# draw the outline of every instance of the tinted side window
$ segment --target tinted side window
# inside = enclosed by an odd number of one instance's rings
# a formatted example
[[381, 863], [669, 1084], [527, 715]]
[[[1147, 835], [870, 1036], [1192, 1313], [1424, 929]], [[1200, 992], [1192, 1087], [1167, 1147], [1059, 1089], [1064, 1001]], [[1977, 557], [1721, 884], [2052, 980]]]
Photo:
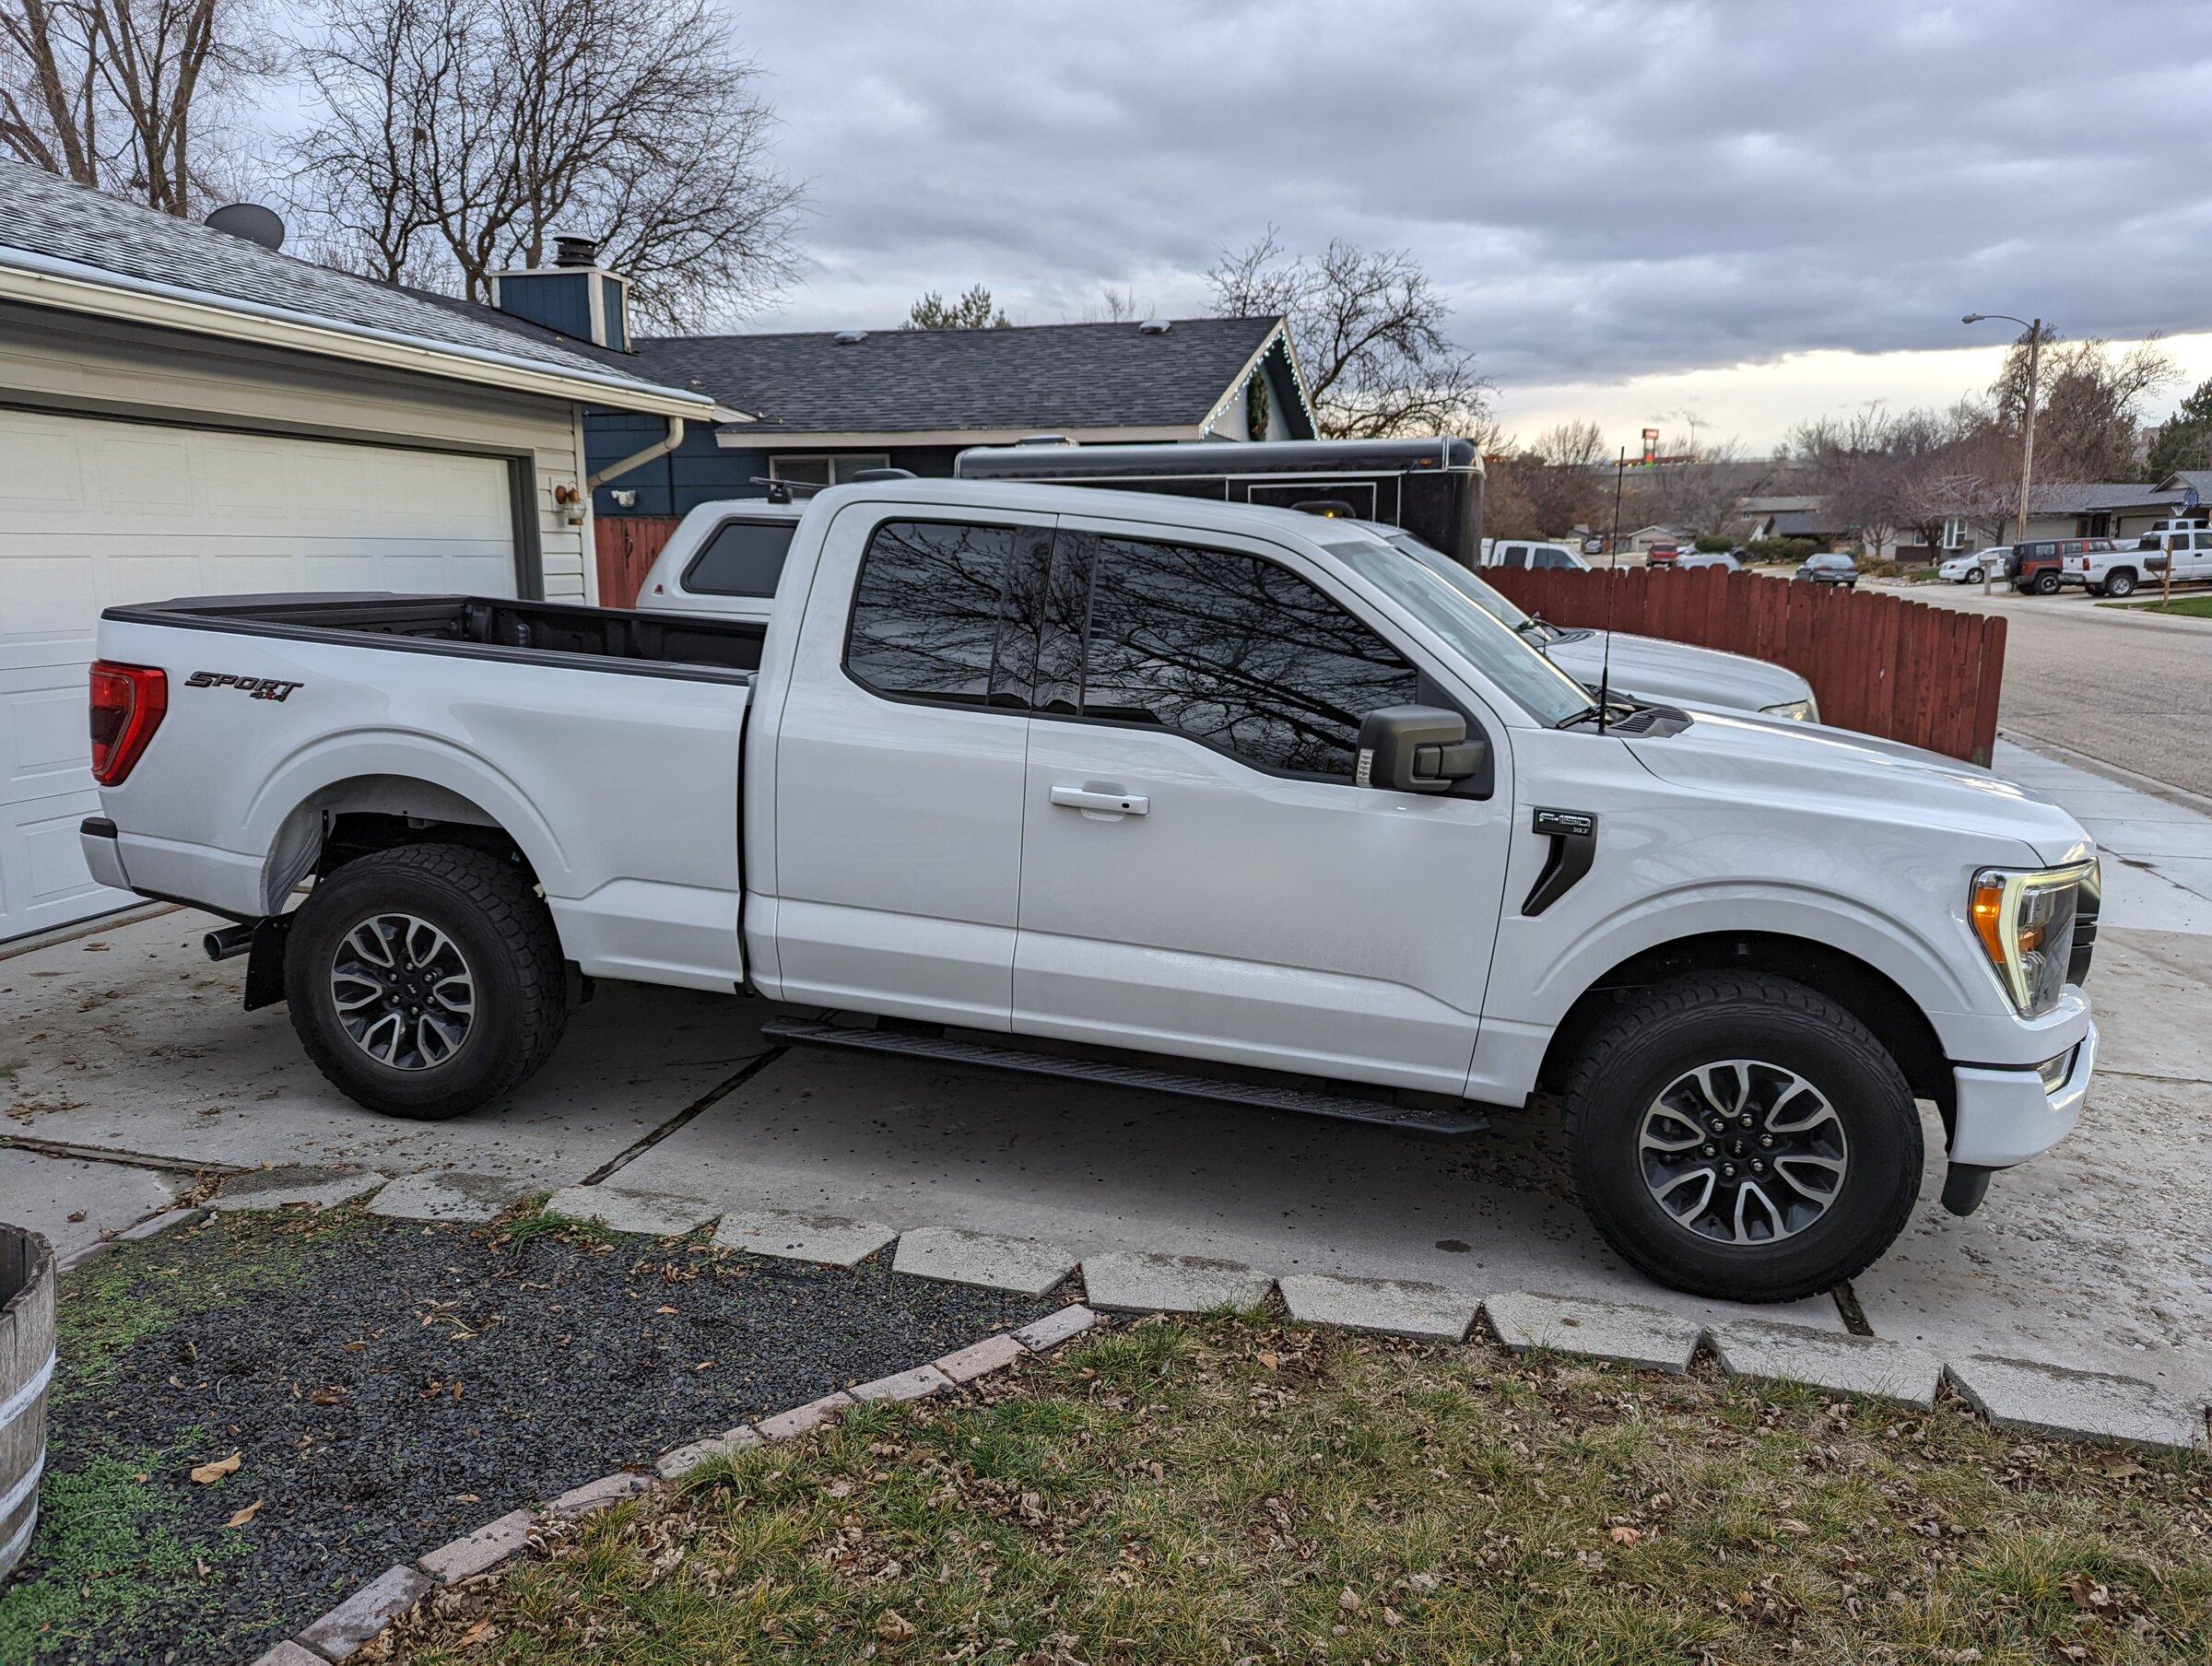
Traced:
[[846, 651], [846, 666], [857, 682], [879, 694], [980, 705], [992, 701], [1011, 559], [1018, 534], [1013, 528], [936, 522], [889, 522], [877, 528], [864, 555], [856, 583]]
[[1419, 676], [1382, 638], [1302, 579], [1259, 557], [1192, 546], [1103, 537], [1097, 544], [1082, 710], [1084, 716], [1170, 727], [1264, 769], [1350, 778], [1360, 719], [1369, 710], [1417, 701]]
[[700, 594], [772, 597], [795, 530], [795, 522], [730, 521], [717, 530], [686, 569], [682, 581], [685, 590]]

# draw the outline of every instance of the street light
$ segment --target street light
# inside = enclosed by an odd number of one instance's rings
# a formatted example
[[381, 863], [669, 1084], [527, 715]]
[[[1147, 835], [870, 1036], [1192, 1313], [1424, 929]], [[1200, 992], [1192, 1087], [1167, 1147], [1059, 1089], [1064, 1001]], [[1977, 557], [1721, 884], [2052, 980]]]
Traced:
[[[2020, 324], [2028, 332], [2029, 352], [2021, 483], [2016, 522], [2016, 545], [2026, 541], [2032, 468], [2041, 325], [2040, 318], [2030, 321], [2009, 315], [1973, 312], [1963, 316], [1961, 323], [1970, 325], [1993, 319]], [[1985, 598], [1992, 593], [1992, 583], [1988, 562], [1983, 563]]]

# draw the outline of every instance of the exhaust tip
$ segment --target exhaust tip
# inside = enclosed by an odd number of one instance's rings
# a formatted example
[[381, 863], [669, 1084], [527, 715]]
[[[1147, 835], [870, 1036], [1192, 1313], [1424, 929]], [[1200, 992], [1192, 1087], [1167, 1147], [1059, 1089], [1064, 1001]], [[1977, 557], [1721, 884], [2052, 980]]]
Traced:
[[255, 928], [251, 924], [239, 922], [206, 933], [203, 939], [203, 949], [209, 961], [219, 962], [247, 952], [251, 948]]

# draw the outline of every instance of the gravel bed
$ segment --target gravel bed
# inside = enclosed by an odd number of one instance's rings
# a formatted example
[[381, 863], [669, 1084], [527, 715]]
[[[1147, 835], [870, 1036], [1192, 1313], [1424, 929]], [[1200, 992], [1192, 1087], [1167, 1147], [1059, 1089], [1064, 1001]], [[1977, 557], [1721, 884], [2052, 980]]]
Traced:
[[[174, 1236], [119, 1248], [64, 1281], [61, 1346], [41, 1529], [19, 1574], [0, 1598], [0, 1660], [97, 1663], [248, 1660], [381, 1571], [506, 1512], [700, 1436], [925, 1360], [1046, 1312], [1053, 1304], [891, 1274], [885, 1265], [829, 1269], [571, 1227], [512, 1231], [382, 1220], [350, 1208], [314, 1215], [220, 1216]], [[206, 1482], [190, 1472], [237, 1453], [236, 1469]]]

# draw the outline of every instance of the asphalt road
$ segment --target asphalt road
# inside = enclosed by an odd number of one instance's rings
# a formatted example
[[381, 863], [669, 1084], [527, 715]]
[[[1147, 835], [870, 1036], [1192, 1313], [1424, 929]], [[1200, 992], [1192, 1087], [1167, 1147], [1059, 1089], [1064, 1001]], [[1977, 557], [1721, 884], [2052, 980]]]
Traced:
[[1912, 598], [1974, 611], [1996, 611], [2007, 619], [2006, 670], [2000, 708], [2000, 730], [2017, 739], [2057, 745], [2201, 798], [2212, 799], [2212, 621], [2146, 614], [2097, 604], [2077, 592], [2049, 597], [2022, 597], [2005, 591], [1985, 601], [1978, 588], [1924, 583], [1909, 589]]

